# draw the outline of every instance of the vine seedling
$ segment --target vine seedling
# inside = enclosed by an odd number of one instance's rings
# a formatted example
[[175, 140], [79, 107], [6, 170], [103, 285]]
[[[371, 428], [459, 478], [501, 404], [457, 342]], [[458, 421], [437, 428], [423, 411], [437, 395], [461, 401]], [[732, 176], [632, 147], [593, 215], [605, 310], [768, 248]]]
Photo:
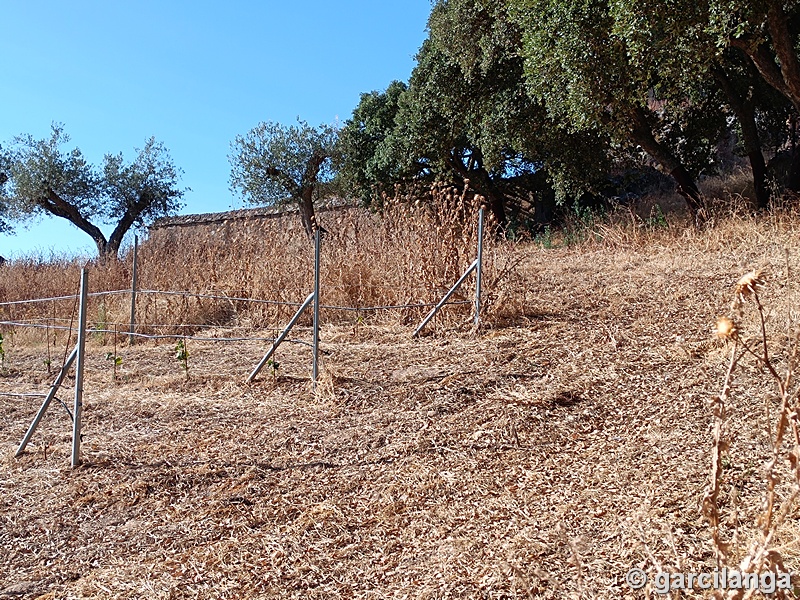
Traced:
[[187, 378], [189, 370], [188, 363], [189, 353], [186, 345], [185, 340], [179, 340], [175, 348], [176, 351], [175, 358], [181, 365], [182, 369], [183, 368]]
[[119, 356], [112, 352], [107, 352], [105, 357], [107, 361], [111, 361], [112, 365], [113, 372], [112, 381], [117, 382], [117, 369], [122, 363], [123, 359]]
[[278, 376], [278, 371], [280, 363], [271, 359], [266, 363], [269, 368], [276, 383]]

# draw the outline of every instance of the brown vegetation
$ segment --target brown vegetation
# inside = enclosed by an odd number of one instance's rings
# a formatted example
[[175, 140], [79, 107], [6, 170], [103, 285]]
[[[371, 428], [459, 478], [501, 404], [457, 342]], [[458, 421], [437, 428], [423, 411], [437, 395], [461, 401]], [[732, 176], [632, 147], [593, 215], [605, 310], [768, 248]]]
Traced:
[[[711, 572], [724, 549], [729, 564], [738, 565], [762, 535], [765, 488], [778, 508], [795, 492], [794, 474], [775, 461], [769, 437], [782, 406], [754, 357], [740, 359], [725, 405], [724, 444], [713, 445], [715, 399], [728, 371], [732, 342], [714, 335], [714, 323], [728, 308], [742, 274], [761, 268], [767, 285], [757, 292], [766, 309], [766, 336], [789, 349], [797, 321], [800, 218], [781, 209], [769, 216], [730, 215], [702, 231], [625, 212], [606, 222], [577, 224], [552, 238], [513, 244], [489, 239], [487, 290], [491, 298], [481, 333], [469, 331], [469, 306], [450, 307], [429, 336], [411, 340], [411, 326], [425, 309], [388, 310], [360, 320], [350, 313], [326, 310], [322, 325], [323, 378], [315, 394], [308, 383], [309, 351], [300, 344], [280, 348], [276, 368], [249, 387], [242, 381], [264, 351], [264, 343], [189, 342], [188, 378], [176, 361], [173, 342], [151, 341], [116, 349], [123, 360], [115, 374], [106, 358], [114, 336], [91, 336], [86, 388], [84, 466], [69, 470], [69, 421], [62, 408], [54, 404], [24, 458], [11, 457], [40, 400], [1, 395], [0, 532], [0, 594], [52, 598], [640, 598], [623, 581], [628, 569]], [[474, 258], [473, 217], [446, 219], [428, 210], [395, 205], [387, 218], [352, 212], [329, 224], [323, 280], [324, 303], [354, 306], [434, 301]], [[160, 247], [154, 238], [143, 248], [143, 286], [299, 302], [310, 290], [310, 249], [304, 233], [291, 224], [279, 237], [243, 240], [223, 253], [208, 239]], [[158, 297], [149, 299], [148, 322], [170, 325], [216, 321], [203, 335], [224, 335], [234, 325], [256, 336], [285, 319], [288, 310]], [[43, 392], [52, 379], [43, 362], [54, 343], [18, 328], [5, 342], [6, 357], [0, 392]], [[78, 265], [30, 265], [6, 264], [5, 295], [49, 296], [76, 289]], [[769, 547], [790, 571], [800, 568], [796, 505], [781, 514]], [[92, 268], [93, 290], [126, 288], [129, 275], [125, 265]], [[758, 335], [758, 314], [729, 317], [744, 341]], [[126, 297], [106, 299], [107, 321], [126, 323]], [[50, 308], [16, 308], [16, 319], [47, 319]], [[712, 446], [725, 455], [709, 489]], [[714, 509], [699, 510], [707, 489], [715, 490]], [[786, 366], [790, 352], [778, 349], [771, 364]]]

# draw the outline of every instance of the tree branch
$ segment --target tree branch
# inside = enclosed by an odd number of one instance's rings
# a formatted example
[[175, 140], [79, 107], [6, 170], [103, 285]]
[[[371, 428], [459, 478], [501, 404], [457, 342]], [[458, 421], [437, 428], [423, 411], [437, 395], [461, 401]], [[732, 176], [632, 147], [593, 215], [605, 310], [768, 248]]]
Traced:
[[797, 108], [797, 104], [793, 99], [778, 65], [776, 59], [767, 42], [763, 42], [754, 46], [753, 40], [747, 36], [731, 39], [730, 44], [733, 48], [737, 48], [746, 54], [750, 59], [766, 82], [792, 102]]
[[77, 207], [61, 198], [53, 189], [47, 188], [47, 194], [39, 197], [38, 202], [39, 206], [44, 210], [54, 215], [65, 219], [72, 223], [81, 230], [88, 234], [95, 242], [101, 255], [104, 254], [107, 246], [107, 241], [104, 235], [100, 229], [85, 218], [80, 212]]
[[767, 13], [767, 22], [774, 49], [780, 64], [780, 71], [784, 82], [788, 89], [790, 99], [800, 113], [800, 65], [792, 34], [789, 30], [788, 23], [789, 19], [783, 7], [783, 1], [773, 1], [769, 5]]

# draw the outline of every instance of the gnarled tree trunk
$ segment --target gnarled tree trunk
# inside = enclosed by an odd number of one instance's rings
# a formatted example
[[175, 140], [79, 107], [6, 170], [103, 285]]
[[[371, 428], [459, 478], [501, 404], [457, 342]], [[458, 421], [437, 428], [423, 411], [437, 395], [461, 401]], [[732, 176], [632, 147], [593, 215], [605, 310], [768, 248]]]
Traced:
[[716, 66], [713, 71], [714, 76], [726, 97], [731, 108], [739, 121], [742, 132], [742, 141], [751, 165], [756, 203], [756, 207], [762, 210], [768, 208], [770, 196], [766, 181], [767, 170], [755, 117], [755, 107], [751, 99], [752, 89], [745, 96], [739, 93], [725, 71], [721, 66]]
[[633, 114], [633, 127], [630, 133], [631, 139], [635, 142], [657, 162], [677, 182], [677, 190], [685, 199], [690, 212], [694, 220], [697, 220], [699, 212], [702, 207], [702, 198], [699, 190], [693, 178], [679, 159], [665, 146], [656, 139], [648, 123], [643, 109], [637, 108]]

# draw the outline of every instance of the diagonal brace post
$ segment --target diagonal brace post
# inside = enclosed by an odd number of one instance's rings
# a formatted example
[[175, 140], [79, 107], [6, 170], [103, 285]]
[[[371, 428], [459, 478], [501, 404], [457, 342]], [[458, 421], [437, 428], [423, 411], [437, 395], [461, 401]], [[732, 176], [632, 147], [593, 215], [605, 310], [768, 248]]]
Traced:
[[474, 270], [478, 268], [479, 262], [477, 258], [467, 269], [457, 282], [450, 289], [440, 301], [428, 314], [422, 322], [413, 333], [412, 337], [417, 337], [420, 332], [425, 326], [445, 304], [461, 285], [464, 281]]
[[67, 374], [78, 354], [78, 347], [76, 346], [70, 354], [51, 387], [41, 407], [26, 433], [15, 454], [15, 458], [20, 457], [24, 452], [26, 447], [34, 433]]
[[299, 319], [302, 314], [315, 298], [315, 294], [313, 291], [306, 299], [301, 306], [275, 341], [270, 349], [260, 362], [248, 377], [245, 383], [251, 383], [266, 364], [278, 347], [284, 340], [293, 327]]

